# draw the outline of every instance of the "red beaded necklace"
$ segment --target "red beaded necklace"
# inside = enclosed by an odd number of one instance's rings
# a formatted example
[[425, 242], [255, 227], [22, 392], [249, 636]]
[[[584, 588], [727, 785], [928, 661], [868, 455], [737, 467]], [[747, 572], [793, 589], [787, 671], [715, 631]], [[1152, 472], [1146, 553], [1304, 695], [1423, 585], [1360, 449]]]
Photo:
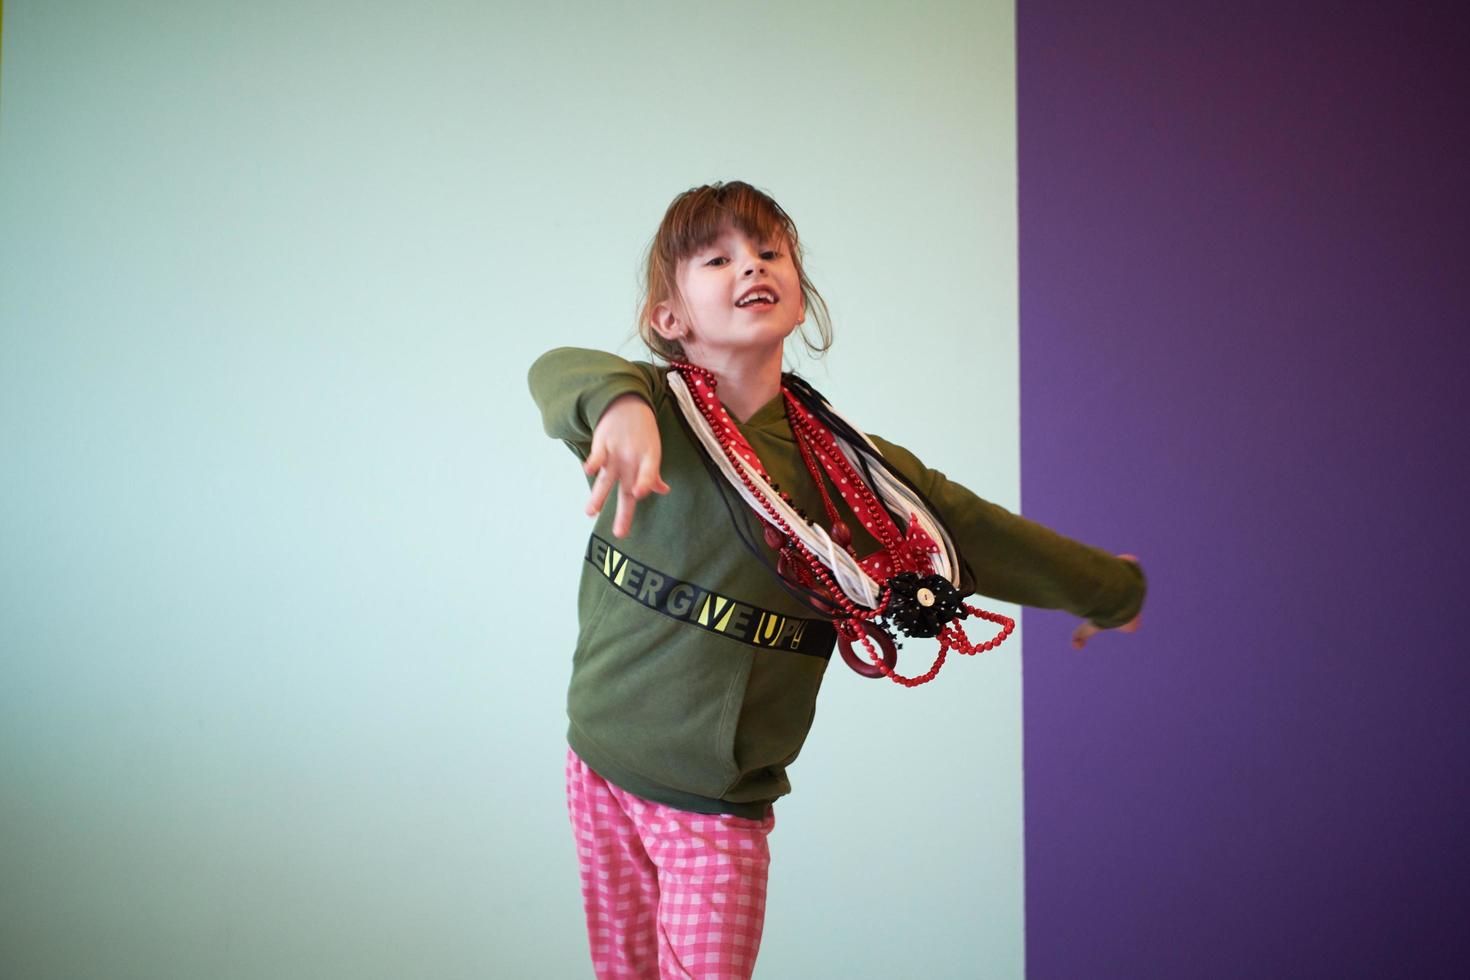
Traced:
[[[803, 587], [821, 594], [834, 618], [840, 651], [847, 664], [865, 677], [886, 676], [903, 686], [918, 686], [936, 677], [951, 647], [968, 656], [996, 647], [1014, 630], [1014, 620], [967, 604], [948, 580], [934, 573], [934, 557], [942, 549], [922, 527], [917, 514], [910, 514], [907, 531], [901, 531], [882, 502], [857, 471], [831, 431], [783, 384], [781, 388], [786, 414], [805, 465], [821, 495], [831, 526], [830, 539], [882, 588], [873, 607], [861, 607], [834, 578], [830, 563], [805, 543], [770, 497], [775, 494], [806, 519], [789, 494], [775, 484], [715, 393], [716, 379], [706, 368], [676, 360], [670, 365], [687, 387], [694, 412], [679, 401], [692, 424], [703, 423], [730, 465], [727, 471], [744, 485], [763, 520], [765, 541], [778, 552], [777, 573]], [[891, 631], [895, 626], [911, 636], [937, 636], [941, 645], [934, 666], [923, 675], [908, 678], [895, 672], [896, 646]], [[880, 545], [880, 551], [858, 559], [850, 534], [827, 490], [824, 471], [853, 514]], [[970, 643], [959, 621], [971, 614], [1001, 626], [999, 634], [981, 645]], [[852, 643], [860, 641], [872, 663], [864, 663], [852, 649]]]

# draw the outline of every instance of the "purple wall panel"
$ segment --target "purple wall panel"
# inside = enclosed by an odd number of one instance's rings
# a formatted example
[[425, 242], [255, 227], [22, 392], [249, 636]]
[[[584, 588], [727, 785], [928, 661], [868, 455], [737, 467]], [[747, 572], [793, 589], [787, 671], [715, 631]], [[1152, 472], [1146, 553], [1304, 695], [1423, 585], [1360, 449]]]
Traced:
[[1023, 511], [1032, 518], [1107, 549], [1140, 553], [1152, 587], [1141, 632], [1100, 636], [1081, 654], [1068, 647], [1069, 617], [1026, 613], [1025, 706], [1028, 967], [1031, 978], [1470, 976], [1470, 725], [1470, 616], [1465, 611], [1470, 364], [1466, 121], [1466, 15], [1442, 5], [1019, 1], [1018, 16]]

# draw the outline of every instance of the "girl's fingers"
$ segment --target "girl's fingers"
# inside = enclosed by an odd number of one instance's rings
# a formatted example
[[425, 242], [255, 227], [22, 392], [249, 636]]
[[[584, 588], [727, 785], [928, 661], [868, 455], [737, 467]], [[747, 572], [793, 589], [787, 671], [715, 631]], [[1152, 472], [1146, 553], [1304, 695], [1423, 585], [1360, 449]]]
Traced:
[[[645, 496], [651, 491], [666, 492], [668, 488], [663, 483], [658, 473], [659, 461], [655, 455], [650, 454], [643, 457], [638, 468], [638, 475], [632, 493], [637, 500]], [[657, 490], [661, 485], [665, 489], [661, 491]]]
[[605, 468], [600, 471], [594, 484], [585, 511], [588, 516], [594, 516], [600, 512], [615, 481], [610, 471]]
[[605, 446], [599, 441], [595, 441], [583, 466], [585, 473], [590, 476], [602, 468], [606, 458]]
[[[1084, 622], [1075, 629], [1072, 639], [1073, 648], [1080, 649], [1084, 647], [1088, 639], [1103, 630], [1089, 622]], [[1141, 614], [1129, 622], [1120, 626], [1112, 628], [1113, 631], [1128, 633], [1136, 632], [1141, 622]]]
[[620, 486], [618, 493], [618, 503], [613, 528], [614, 536], [620, 538], [625, 537], [630, 529], [636, 504], [636, 500], [631, 492], [624, 486]]
[[615, 485], [618, 493], [617, 512], [614, 519], [613, 534], [618, 537], [624, 537], [630, 529], [637, 500], [652, 492], [667, 493], [669, 488], [659, 475], [660, 455], [656, 449], [637, 456], [625, 449], [609, 452], [605, 443], [598, 442], [589, 453], [584, 465], [584, 471], [589, 475], [597, 473], [586, 508], [587, 515], [594, 516], [600, 513]]
[[1088, 622], [1084, 622], [1075, 630], [1072, 639], [1072, 646], [1077, 649], [1082, 649], [1089, 638], [1099, 632], [1099, 628]]

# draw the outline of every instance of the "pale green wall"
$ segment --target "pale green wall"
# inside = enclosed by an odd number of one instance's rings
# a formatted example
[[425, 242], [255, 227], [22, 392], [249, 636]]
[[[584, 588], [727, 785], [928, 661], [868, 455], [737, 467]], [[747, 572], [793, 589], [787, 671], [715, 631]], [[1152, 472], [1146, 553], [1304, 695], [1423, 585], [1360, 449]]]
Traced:
[[[854, 421], [900, 442], [987, 497], [1018, 506], [1013, 15], [1010, 3], [620, 4], [89, 2], [6, 3], [0, 102], [0, 672], [0, 975], [30, 979], [590, 977], [562, 786], [563, 727], [586, 489], [572, 456], [542, 435], [523, 377], [533, 357], [553, 344], [619, 347], [631, 327], [637, 255], [673, 194], [699, 182], [742, 177], [770, 190], [800, 223], [814, 279], [832, 306], [839, 344], [809, 375]], [[1016, 977], [1023, 973], [1019, 637], [982, 661], [956, 660], [926, 689], [863, 681], [834, 662], [813, 732], [779, 812], [761, 977]]]

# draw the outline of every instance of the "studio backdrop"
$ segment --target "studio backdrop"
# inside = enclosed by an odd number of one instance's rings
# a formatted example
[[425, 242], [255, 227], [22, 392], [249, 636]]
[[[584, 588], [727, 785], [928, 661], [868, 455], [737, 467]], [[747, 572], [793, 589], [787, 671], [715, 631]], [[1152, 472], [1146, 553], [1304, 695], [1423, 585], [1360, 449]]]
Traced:
[[[811, 276], [831, 306], [837, 343], [820, 363], [792, 344], [790, 363], [864, 428], [899, 442], [983, 497], [1019, 510], [1015, 35], [1010, 2], [828, 3], [432, 3], [14, 0], [4, 6], [0, 90], [0, 542], [0, 974], [37, 980], [590, 977], [562, 768], [578, 574], [588, 531], [585, 480], [573, 455], [543, 434], [524, 375], [548, 347], [577, 344], [645, 357], [632, 335], [639, 259], [670, 199], [693, 185], [740, 178], [770, 192], [798, 223]], [[794, 794], [777, 802], [763, 977], [1022, 977], [1024, 959], [1020, 631], [997, 652], [950, 661], [935, 683], [913, 691], [830, 665], [813, 732], [791, 771]], [[927, 669], [931, 646], [906, 643], [907, 668]]]

